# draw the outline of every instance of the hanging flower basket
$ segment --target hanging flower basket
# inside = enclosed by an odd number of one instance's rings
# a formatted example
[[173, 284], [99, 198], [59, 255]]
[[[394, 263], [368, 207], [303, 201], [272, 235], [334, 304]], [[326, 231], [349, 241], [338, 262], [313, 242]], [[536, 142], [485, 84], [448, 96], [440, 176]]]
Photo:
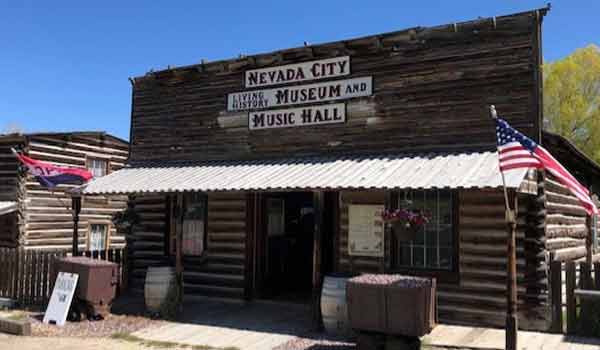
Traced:
[[401, 242], [405, 242], [414, 240], [423, 227], [429, 220], [427, 216], [420, 211], [405, 209], [399, 209], [392, 211], [384, 211], [382, 214], [382, 219], [387, 223], [391, 225], [392, 231], [397, 241]]
[[422, 226], [412, 225], [410, 223], [398, 221], [393, 221], [395, 222], [391, 222], [392, 232], [394, 236], [398, 242], [408, 242], [416, 239], [417, 235], [421, 231]]

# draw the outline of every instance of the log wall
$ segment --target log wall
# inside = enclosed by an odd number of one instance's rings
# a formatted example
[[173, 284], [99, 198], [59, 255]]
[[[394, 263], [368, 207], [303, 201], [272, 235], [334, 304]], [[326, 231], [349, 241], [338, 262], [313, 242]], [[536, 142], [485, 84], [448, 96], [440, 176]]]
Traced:
[[[132, 161], [228, 159], [261, 158], [321, 154], [325, 151], [342, 153], [485, 149], [493, 149], [495, 145], [494, 127], [486, 109], [489, 104], [495, 104], [503, 117], [521, 131], [538, 140], [540, 132], [539, 29], [541, 12], [532, 11], [526, 13], [429, 28], [417, 28], [363, 38], [278, 51], [271, 53], [153, 72], [134, 80], [132, 115]], [[373, 76], [373, 96], [347, 100], [348, 116], [346, 123], [296, 128], [285, 128], [248, 131], [247, 114], [226, 112], [227, 94], [244, 90], [244, 74], [246, 70], [335, 57], [349, 54], [351, 62], [351, 74], [345, 78]]]
[[139, 223], [134, 226], [131, 239], [128, 243], [130, 276], [130, 288], [134, 293], [143, 294], [144, 284], [146, 273], [148, 267], [167, 266], [172, 263], [168, 254], [168, 245], [166, 236], [168, 233], [168, 217], [169, 213], [167, 196], [163, 194], [146, 194], [134, 196], [129, 199], [133, 202], [133, 206], [139, 217]]
[[553, 260], [560, 261], [567, 261], [581, 258], [586, 255], [586, 238], [589, 232], [586, 222], [587, 213], [576, 197], [572, 194], [568, 188], [560, 183], [552, 176], [552, 175], [548, 174], [545, 177], [545, 194], [544, 201], [547, 213], [546, 219], [545, 232], [546, 239], [545, 246]]
[[[504, 215], [504, 198], [501, 190], [460, 190], [458, 194], [458, 215], [459, 265], [457, 282], [438, 281], [439, 318], [442, 322], [477, 324], [483, 326], [504, 327], [506, 307], [506, 253], [507, 233]], [[529, 250], [525, 251], [526, 231], [536, 224], [530, 216], [535, 196], [521, 195], [519, 199], [519, 210], [517, 240], [518, 297], [521, 328], [532, 329], [547, 329], [550, 321], [548, 302], [546, 266], [544, 252], [530, 254]], [[338, 271], [357, 273], [382, 271], [382, 259], [365, 257], [348, 257], [348, 203], [384, 204], [384, 192], [342, 192], [340, 204], [340, 233], [338, 247]], [[387, 246], [386, 255], [390, 253]]]
[[25, 142], [23, 135], [6, 135], [0, 137], [0, 201], [16, 201], [18, 205], [17, 211], [6, 215], [0, 216], [0, 247], [14, 247], [18, 245], [21, 234], [24, 229], [23, 208], [24, 188], [22, 179], [24, 175], [19, 172], [19, 166], [18, 161], [11, 151], [11, 148], [21, 148]]
[[246, 194], [242, 192], [233, 192], [229, 193], [208, 193], [208, 235], [206, 251], [206, 256], [201, 259], [188, 257], [184, 257], [184, 283], [186, 296], [207, 296], [223, 298], [233, 298], [240, 299], [244, 297], [245, 276], [246, 232]]
[[[246, 194], [241, 192], [208, 194], [208, 205], [207, 244], [205, 254], [199, 257], [183, 256], [185, 293], [186, 297], [205, 296], [240, 299], [244, 297], [245, 276], [246, 226]], [[140, 216], [140, 222], [134, 229], [131, 246], [130, 261], [132, 267], [131, 286], [134, 292], [142, 293], [147, 268], [157, 266], [174, 266], [174, 257], [170, 253], [169, 244], [170, 220], [169, 197], [164, 195], [141, 195], [134, 198], [134, 208]]]
[[[86, 168], [86, 157], [102, 158], [110, 161], [111, 170], [118, 170], [123, 166], [128, 154], [128, 145], [125, 141], [100, 133], [58, 133], [54, 134], [32, 134], [20, 136], [21, 143], [10, 140], [5, 142], [0, 160], [4, 176], [9, 172], [16, 175], [9, 179], [0, 179], [0, 183], [9, 184], [3, 195], [17, 199], [19, 208], [16, 220], [19, 231], [17, 244], [21, 245], [27, 249], [70, 249], [72, 245], [72, 230], [73, 226], [70, 197], [66, 191], [73, 189], [73, 185], [61, 185], [54, 189], [48, 189], [41, 186], [33, 176], [24, 172], [19, 172], [16, 158], [12, 155], [8, 158], [6, 151], [10, 147], [20, 146], [26, 155], [34, 159], [64, 166]], [[87, 241], [88, 223], [93, 222], [110, 224], [112, 215], [116, 212], [125, 208], [127, 197], [121, 196], [102, 197], [98, 196], [86, 196], [83, 201], [79, 225], [79, 249], [87, 250]], [[110, 248], [122, 248], [125, 243], [124, 235], [111, 226], [109, 238]]]

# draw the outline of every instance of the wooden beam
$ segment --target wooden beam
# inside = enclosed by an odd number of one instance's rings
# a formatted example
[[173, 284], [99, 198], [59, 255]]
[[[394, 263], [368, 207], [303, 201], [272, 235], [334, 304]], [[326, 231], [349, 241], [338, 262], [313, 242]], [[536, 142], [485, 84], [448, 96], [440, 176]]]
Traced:
[[79, 217], [81, 210], [81, 196], [78, 194], [73, 194], [71, 198], [72, 198], [72, 207], [73, 225], [72, 248], [72, 256], [79, 256], [78, 245], [79, 240], [78, 235], [78, 231]]
[[320, 191], [315, 191], [313, 197], [314, 217], [313, 254], [313, 327], [318, 330], [322, 329], [322, 320], [320, 306], [320, 296], [322, 284], [322, 256], [324, 213], [324, 192]]
[[562, 262], [558, 261], [551, 261], [550, 266], [550, 285], [552, 312], [552, 319], [551, 332], [561, 334], [563, 328], [562, 295]]
[[182, 303], [184, 294], [183, 289], [183, 273], [182, 250], [183, 228], [183, 216], [184, 208], [183, 193], [177, 193], [175, 199], [176, 202], [175, 207], [175, 215], [176, 243], [176, 272], [177, 280], [179, 284], [179, 296], [179, 302]]
[[576, 329], [576, 302], [574, 292], [576, 285], [576, 264], [572, 261], [566, 262], [566, 289], [567, 317], [567, 334], [574, 334]]
[[593, 221], [591, 216], [587, 214], [586, 221], [586, 226], [588, 229], [588, 233], [586, 237], [586, 266], [587, 272], [584, 276], [584, 286], [587, 288], [592, 288], [593, 284], [591, 273], [592, 269], [593, 259], [593, 239], [592, 235], [593, 231], [592, 224], [593, 226]]
[[255, 217], [256, 213], [255, 209], [256, 201], [256, 194], [249, 191], [246, 195], [246, 227], [245, 248], [244, 285], [244, 297], [247, 301], [253, 299], [254, 295], [254, 259], [255, 237]]
[[594, 290], [575, 289], [574, 291], [574, 295], [578, 297], [587, 298], [597, 299], [600, 298], [600, 291]]
[[[506, 217], [508, 234], [507, 247], [508, 256], [507, 301], [506, 329], [505, 342], [507, 350], [517, 350], [517, 335], [518, 329], [517, 306], [517, 281], [516, 246], [516, 233], [517, 223], [516, 219], [518, 214], [518, 196], [513, 192], [507, 197], [512, 197], [514, 204], [514, 209], [506, 208]], [[507, 203], [511, 202], [507, 198]]]

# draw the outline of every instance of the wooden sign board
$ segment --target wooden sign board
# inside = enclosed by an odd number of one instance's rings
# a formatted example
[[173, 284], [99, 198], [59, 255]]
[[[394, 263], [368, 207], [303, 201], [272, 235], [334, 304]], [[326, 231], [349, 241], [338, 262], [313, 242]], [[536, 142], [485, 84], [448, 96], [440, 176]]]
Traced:
[[345, 104], [339, 103], [337, 104], [331, 104], [298, 108], [269, 110], [253, 112], [249, 113], [248, 124], [250, 130], [279, 128], [341, 123], [346, 122], [346, 113]]
[[344, 76], [350, 74], [350, 56], [342, 56], [333, 58], [299, 63], [245, 71], [245, 87], [248, 88], [260, 87], [305, 81], [323, 79]]
[[65, 324], [67, 316], [74, 294], [77, 285], [78, 275], [73, 273], [59, 272], [54, 287], [46, 312], [43, 319], [43, 323], [49, 324], [48, 323], [62, 326]]
[[384, 253], [384, 224], [382, 218], [382, 213], [384, 209], [384, 205], [349, 205], [348, 248], [349, 255], [360, 256], [383, 257]]
[[353, 98], [372, 95], [372, 76], [332, 81], [303, 85], [287, 86], [268, 89], [244, 91], [228, 94], [227, 111], [236, 111], [262, 109], [301, 104], [317, 103], [321, 102]]

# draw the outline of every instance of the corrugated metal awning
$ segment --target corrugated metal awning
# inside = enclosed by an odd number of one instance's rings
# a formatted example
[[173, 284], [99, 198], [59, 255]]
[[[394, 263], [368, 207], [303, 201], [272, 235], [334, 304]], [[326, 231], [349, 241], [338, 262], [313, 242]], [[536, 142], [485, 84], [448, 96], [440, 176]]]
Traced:
[[0, 215], [4, 215], [15, 211], [17, 210], [17, 202], [11, 201], [0, 201]]
[[[285, 191], [300, 190], [359, 189], [418, 189], [441, 188], [494, 188], [502, 186], [502, 181], [498, 166], [498, 156], [496, 152], [483, 152], [481, 153], [397, 155], [338, 157], [319, 157], [271, 160], [233, 161], [210, 161], [198, 163], [153, 163], [142, 166], [128, 167], [93, 181], [84, 188], [83, 194], [115, 194], [199, 191]], [[513, 171], [506, 178], [507, 187], [518, 188], [527, 170]]]

